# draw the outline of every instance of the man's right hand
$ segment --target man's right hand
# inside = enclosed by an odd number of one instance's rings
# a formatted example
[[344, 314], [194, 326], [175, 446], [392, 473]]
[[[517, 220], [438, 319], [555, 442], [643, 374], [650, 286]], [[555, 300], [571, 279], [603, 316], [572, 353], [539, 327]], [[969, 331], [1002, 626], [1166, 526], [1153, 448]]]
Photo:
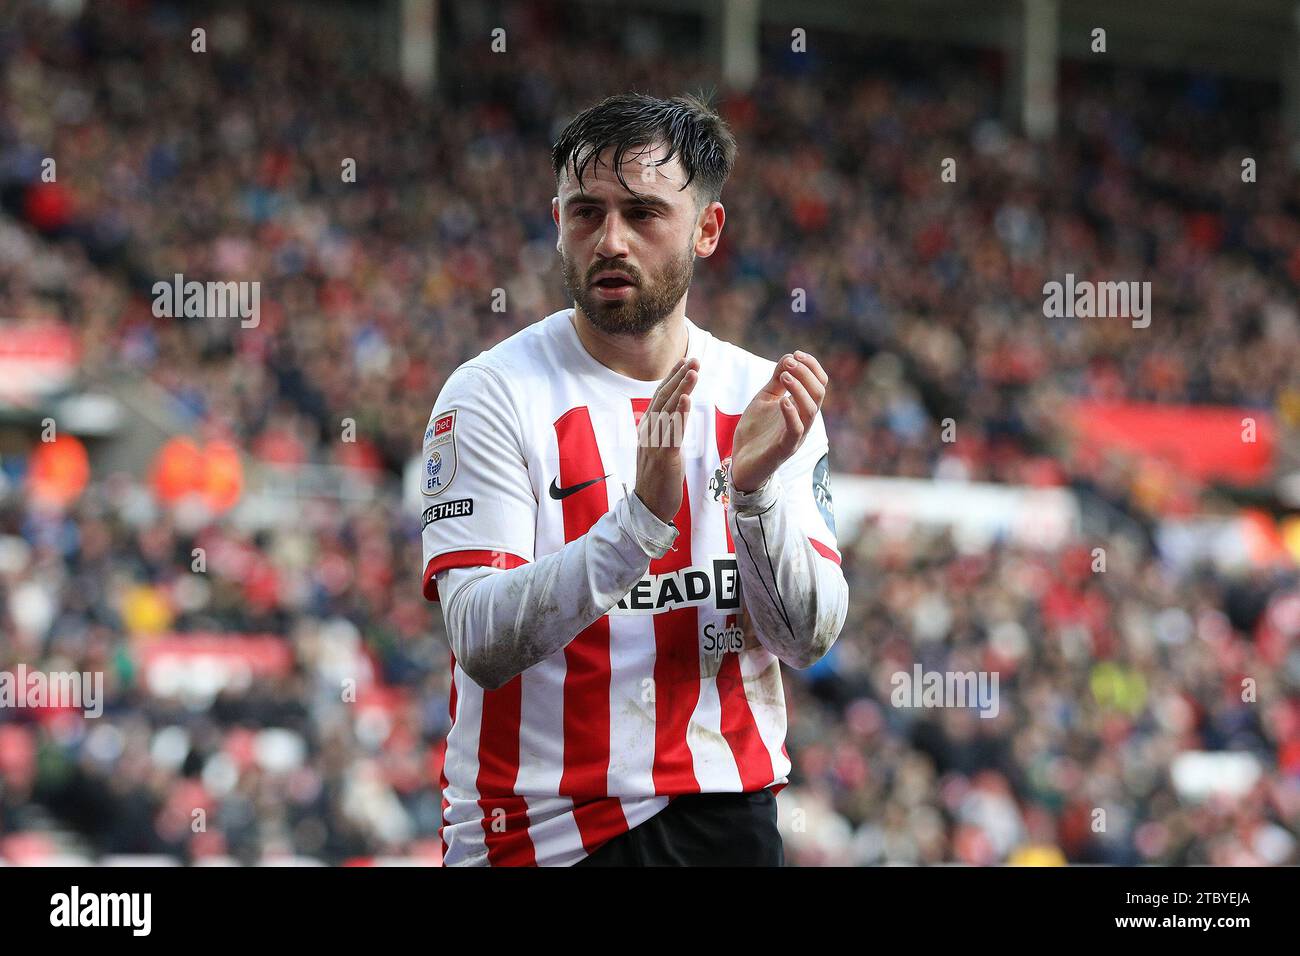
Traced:
[[637, 474], [635, 492], [649, 510], [665, 523], [671, 523], [681, 505], [684, 479], [681, 446], [685, 438], [685, 427], [690, 408], [690, 395], [698, 381], [699, 360], [693, 358], [679, 361], [657, 389], [638, 426]]

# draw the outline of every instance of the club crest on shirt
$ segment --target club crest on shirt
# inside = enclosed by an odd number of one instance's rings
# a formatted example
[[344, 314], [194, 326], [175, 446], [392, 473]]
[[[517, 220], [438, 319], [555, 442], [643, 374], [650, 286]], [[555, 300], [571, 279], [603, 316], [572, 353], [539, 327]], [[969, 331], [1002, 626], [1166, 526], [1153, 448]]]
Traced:
[[727, 476], [727, 470], [732, 457], [728, 456], [721, 463], [720, 467], [716, 469], [713, 476], [710, 480], [708, 486], [714, 501], [721, 501], [724, 508], [729, 507], [729, 494]]
[[434, 417], [425, 432], [425, 442], [421, 476], [421, 490], [425, 496], [436, 497], [449, 487], [456, 473], [457, 459], [454, 432], [457, 411], [452, 409]]

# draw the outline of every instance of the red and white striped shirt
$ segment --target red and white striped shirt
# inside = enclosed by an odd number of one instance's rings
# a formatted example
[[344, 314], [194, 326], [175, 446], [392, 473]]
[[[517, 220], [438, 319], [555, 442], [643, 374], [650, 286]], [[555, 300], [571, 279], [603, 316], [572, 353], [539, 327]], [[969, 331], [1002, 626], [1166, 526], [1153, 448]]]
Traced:
[[[444, 614], [466, 583], [532, 564], [582, 540], [544, 581], [530, 580], [526, 592], [498, 590], [495, 616], [481, 607], [457, 623], [523, 647], [558, 617], [575, 614], [590, 624], [546, 639], [555, 650], [492, 690], [475, 683], [455, 656], [443, 788], [445, 863], [499, 865], [570, 864], [663, 809], [673, 794], [750, 791], [785, 784], [790, 764], [784, 744], [786, 716], [779, 660], [753, 633], [754, 602], [798, 632], [783, 608], [823, 579], [821, 617], [839, 631], [847, 602], [830, 508], [826, 433], [819, 413], [801, 447], [770, 483], [784, 492], [749, 551], [751, 566], [738, 566], [724, 468], [741, 413], [772, 375], [775, 364], [717, 339], [688, 320], [688, 355], [701, 361], [682, 449], [686, 481], [674, 539], [661, 537], [646, 550], [635, 541], [665, 527], [634, 497], [638, 422], [659, 383], [630, 379], [600, 364], [583, 348], [567, 308], [529, 327], [463, 365], [448, 379], [429, 420], [422, 459], [424, 592], [432, 601], [444, 594]], [[765, 562], [752, 557], [778, 527], [804, 544]], [[748, 574], [742, 607], [741, 573]], [[581, 603], [596, 607], [582, 618]]]

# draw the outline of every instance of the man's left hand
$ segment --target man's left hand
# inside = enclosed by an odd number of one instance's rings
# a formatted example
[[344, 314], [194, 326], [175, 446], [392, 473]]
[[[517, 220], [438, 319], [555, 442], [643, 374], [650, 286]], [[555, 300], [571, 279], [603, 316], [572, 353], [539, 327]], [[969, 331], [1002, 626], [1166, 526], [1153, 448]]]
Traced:
[[822, 404], [829, 378], [815, 357], [805, 352], [797, 351], [784, 357], [778, 362], [771, 378], [750, 403], [742, 415], [734, 434], [731, 473], [731, 488], [741, 492], [751, 492], [760, 488], [781, 465], [799, 448]]

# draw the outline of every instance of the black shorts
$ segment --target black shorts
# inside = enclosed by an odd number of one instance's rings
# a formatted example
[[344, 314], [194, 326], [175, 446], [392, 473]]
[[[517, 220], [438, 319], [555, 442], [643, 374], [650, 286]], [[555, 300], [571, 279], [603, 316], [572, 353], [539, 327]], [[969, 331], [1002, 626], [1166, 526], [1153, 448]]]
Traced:
[[610, 840], [575, 866], [784, 866], [783, 844], [777, 826], [777, 807], [774, 793], [769, 789], [748, 793], [709, 793], [681, 795], [672, 798], [666, 808], [635, 828]]

